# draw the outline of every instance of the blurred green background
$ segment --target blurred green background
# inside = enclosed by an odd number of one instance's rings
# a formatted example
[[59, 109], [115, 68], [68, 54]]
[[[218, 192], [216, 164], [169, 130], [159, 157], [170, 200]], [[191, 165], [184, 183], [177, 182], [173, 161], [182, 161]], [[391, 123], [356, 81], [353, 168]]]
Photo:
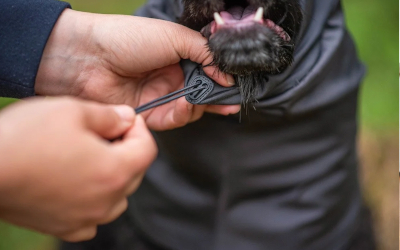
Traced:
[[[362, 87], [360, 103], [360, 119], [361, 123], [360, 144], [360, 153], [363, 165], [361, 177], [366, 191], [366, 200], [373, 209], [373, 213], [377, 228], [377, 239], [381, 250], [393, 250], [398, 249], [398, 203], [397, 178], [398, 156], [399, 100], [399, 85], [397, 79], [397, 73], [399, 69], [399, 32], [399, 4], [397, 0], [342, 0], [348, 26], [356, 42], [361, 60], [368, 66], [368, 73]], [[54, 249], [54, 239], [5, 224], [0, 222], [0, 250], [50, 250]], [[131, 14], [133, 10], [142, 4], [144, 0], [137, 1], [133, 0], [70, 0], [72, 7], [77, 10], [100, 13]], [[0, 109], [13, 101], [12, 99], [0, 98]]]

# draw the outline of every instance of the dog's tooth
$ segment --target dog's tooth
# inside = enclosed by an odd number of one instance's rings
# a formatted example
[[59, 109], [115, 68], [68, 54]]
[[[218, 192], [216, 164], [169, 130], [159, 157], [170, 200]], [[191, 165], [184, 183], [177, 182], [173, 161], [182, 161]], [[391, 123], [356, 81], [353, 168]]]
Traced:
[[215, 12], [214, 15], [215, 22], [219, 25], [224, 25], [225, 23], [224, 21], [218, 12]]
[[264, 11], [262, 7], [259, 7], [255, 15], [254, 20], [254, 21], [258, 22], [262, 22]]

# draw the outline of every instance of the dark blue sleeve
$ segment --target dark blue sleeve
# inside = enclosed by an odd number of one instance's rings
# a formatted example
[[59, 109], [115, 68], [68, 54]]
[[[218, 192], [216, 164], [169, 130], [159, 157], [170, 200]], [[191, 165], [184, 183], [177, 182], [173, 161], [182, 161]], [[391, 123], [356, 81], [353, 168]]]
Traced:
[[34, 85], [37, 72], [41, 58], [45, 45], [58, 18], [65, 8], [70, 8], [69, 4], [64, 2], [53, 0], [0, 0], [0, 97], [7, 97], [22, 98], [34, 95]]

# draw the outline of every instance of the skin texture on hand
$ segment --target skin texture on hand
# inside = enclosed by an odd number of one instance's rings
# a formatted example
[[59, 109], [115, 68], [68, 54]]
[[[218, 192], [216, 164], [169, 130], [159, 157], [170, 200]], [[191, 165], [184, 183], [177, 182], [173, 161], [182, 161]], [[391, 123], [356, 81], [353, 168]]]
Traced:
[[[35, 90], [38, 95], [73, 95], [105, 103], [120, 104], [126, 104], [136, 107], [183, 87], [184, 78], [182, 70], [179, 65], [180, 59], [188, 59], [206, 66], [212, 62], [212, 58], [206, 47], [207, 41], [197, 32], [175, 23], [159, 20], [139, 17], [115, 15], [104, 15], [79, 12], [68, 9], [64, 11], [54, 28], [44, 52], [36, 80]], [[143, 113], [147, 126], [155, 130], [165, 130], [179, 127], [199, 119], [205, 111], [225, 115], [239, 112], [241, 106], [199, 106], [188, 103], [183, 97], [175, 101]], [[203, 68], [208, 75], [223, 86], [231, 86], [233, 81], [230, 77], [218, 72], [216, 68], [211, 66]]]
[[[68, 241], [78, 241], [87, 240], [95, 236], [97, 225], [110, 222], [118, 217], [127, 207], [127, 197], [137, 189], [147, 168], [155, 158], [157, 151], [156, 145], [141, 116], [136, 116], [129, 106], [106, 105], [68, 98], [33, 98], [33, 100], [22, 101], [7, 108], [0, 113], [0, 218], [11, 223], [58, 237]], [[109, 139], [120, 138], [120, 140], [109, 143]]]

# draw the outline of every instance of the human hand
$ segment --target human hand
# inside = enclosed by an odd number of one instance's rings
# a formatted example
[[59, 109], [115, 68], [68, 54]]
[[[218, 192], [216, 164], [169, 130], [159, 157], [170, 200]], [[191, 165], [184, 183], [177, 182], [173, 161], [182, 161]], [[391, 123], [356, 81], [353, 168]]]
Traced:
[[[25, 227], [61, 238], [68, 241], [78, 241], [87, 240], [95, 236], [97, 225], [114, 221], [127, 207], [127, 197], [137, 189], [147, 168], [156, 155], [156, 145], [141, 116], [136, 116], [129, 106], [114, 106], [75, 100], [68, 98], [55, 98], [43, 100], [38, 98], [10, 106], [0, 113], [0, 219]], [[111, 143], [107, 140], [122, 136], [122, 140]]]
[[[206, 66], [212, 62], [212, 57], [205, 46], [207, 42], [199, 33], [177, 24], [160, 20], [139, 17], [95, 14], [74, 11], [69, 9], [64, 11], [54, 28], [43, 54], [36, 81], [35, 90], [38, 95], [63, 95], [68, 94], [107, 103], [119, 104], [123, 103], [135, 107], [179, 89], [183, 87], [184, 76], [179, 64], [180, 59], [188, 59]], [[183, 97], [172, 102], [144, 113], [147, 125], [153, 130], [164, 130], [178, 127], [199, 119], [205, 111], [226, 115], [239, 112], [241, 106], [201, 106], [189, 104]], [[204, 67], [205, 73], [223, 86], [231, 86], [234, 79], [216, 71], [216, 67]]]

